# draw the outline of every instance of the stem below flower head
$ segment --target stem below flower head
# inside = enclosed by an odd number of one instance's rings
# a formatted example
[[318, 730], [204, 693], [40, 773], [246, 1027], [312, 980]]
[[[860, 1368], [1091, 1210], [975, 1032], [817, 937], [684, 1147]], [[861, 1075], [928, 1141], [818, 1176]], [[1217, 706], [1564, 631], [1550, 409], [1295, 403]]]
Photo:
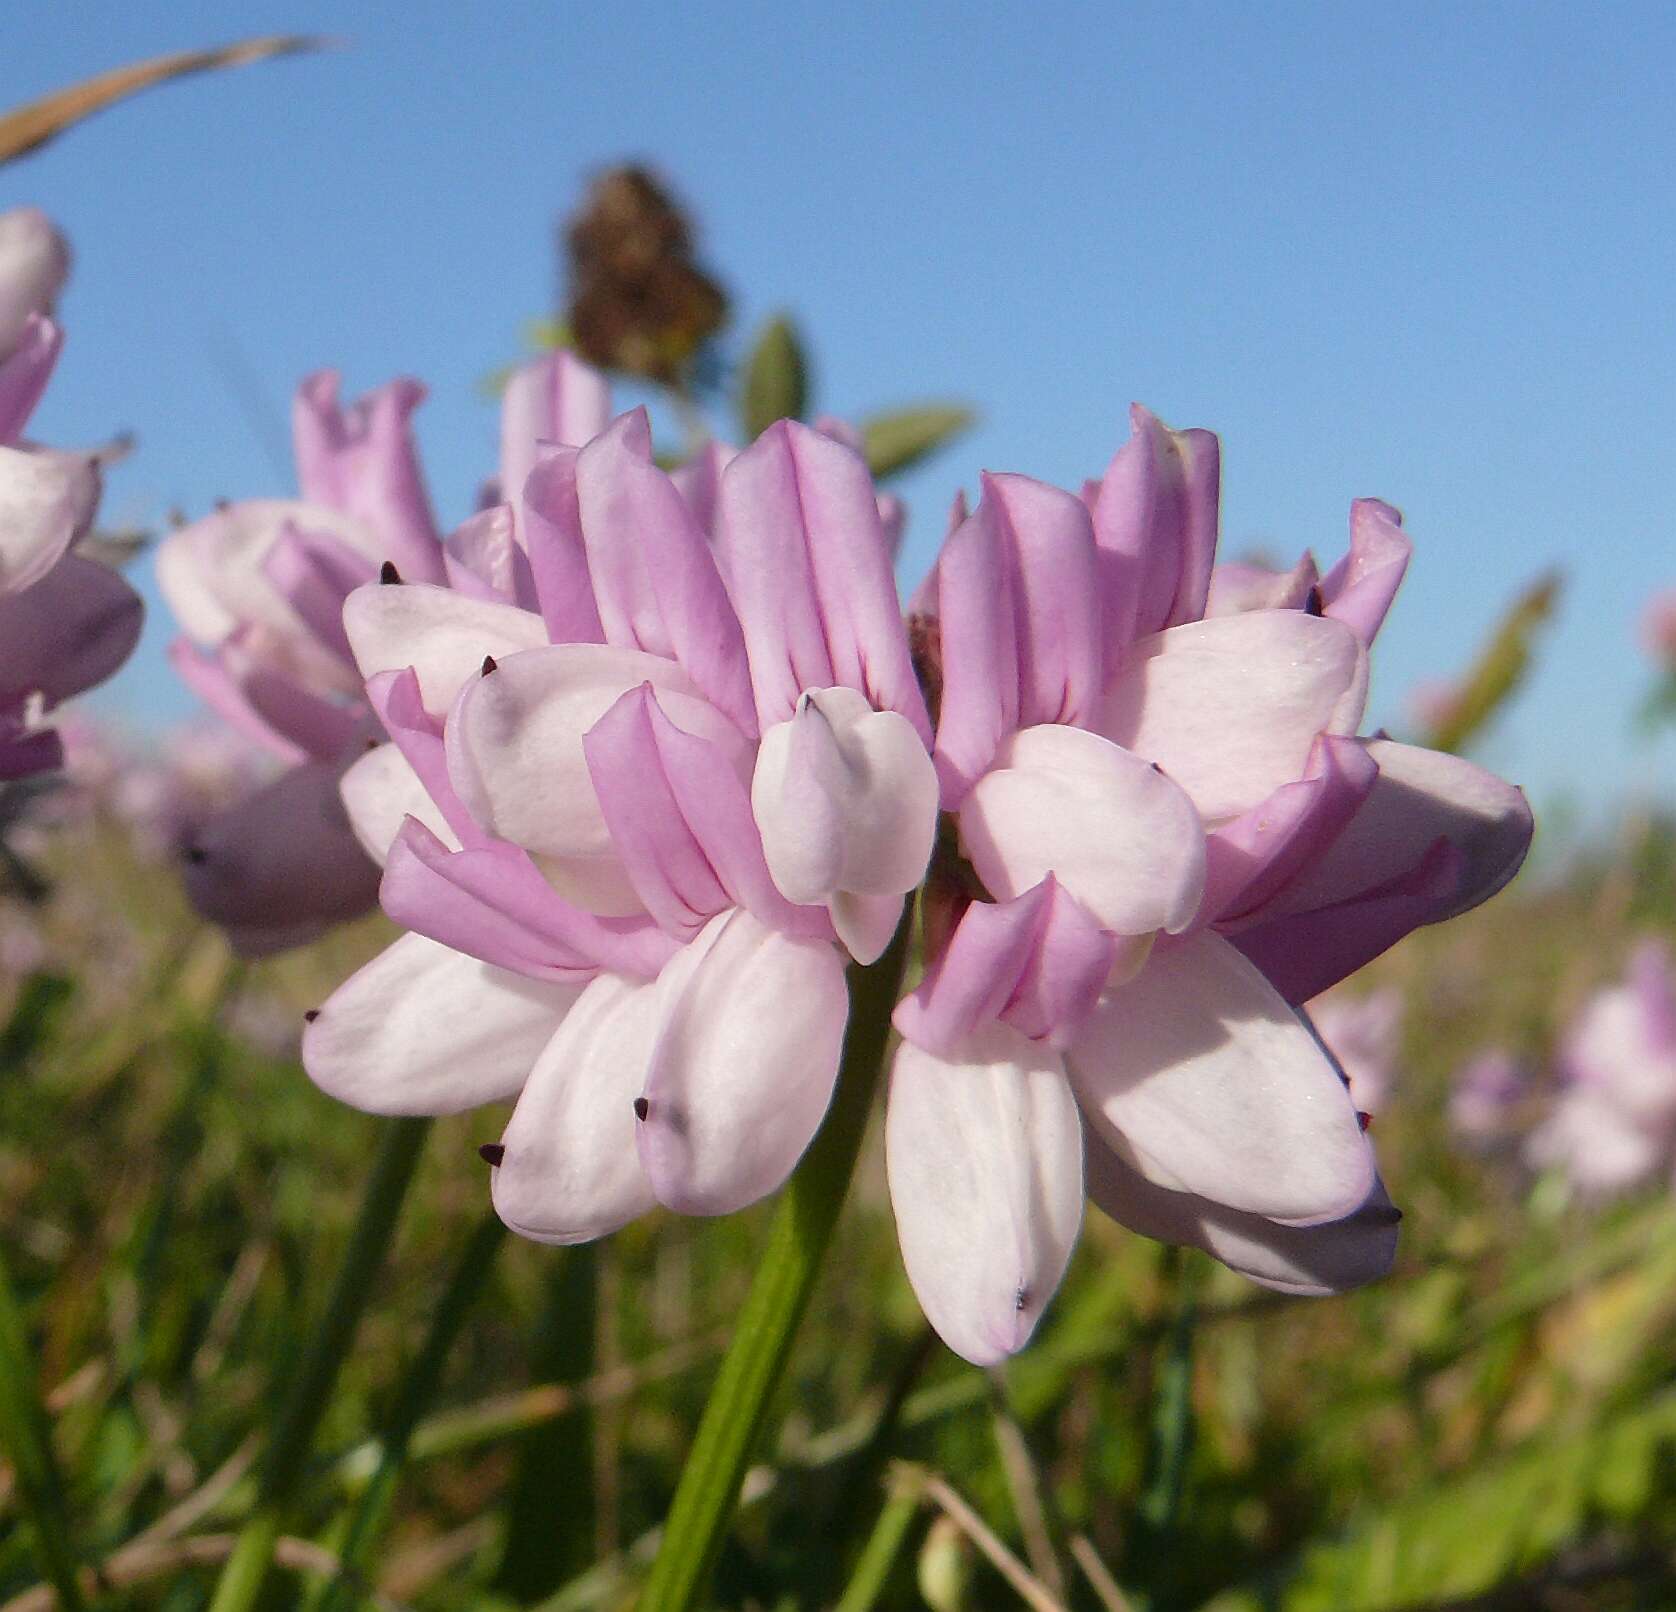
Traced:
[[639, 1602], [639, 1612], [688, 1612], [702, 1592], [737, 1504], [742, 1478], [784, 1367], [849, 1186], [877, 1086], [907, 952], [911, 922], [905, 916], [889, 948], [873, 965], [851, 968], [849, 1020], [835, 1094], [825, 1122], [786, 1187], [775, 1212], [761, 1264], [740, 1312], [734, 1339], [716, 1377], [664, 1527], [662, 1543]]
[[301, 1478], [308, 1451], [356, 1327], [373, 1290], [373, 1278], [387, 1250], [431, 1121], [404, 1117], [388, 1123], [332, 1293], [275, 1422], [260, 1479], [256, 1509], [246, 1521], [218, 1583], [210, 1612], [245, 1612], [258, 1600], [281, 1530], [282, 1515]]

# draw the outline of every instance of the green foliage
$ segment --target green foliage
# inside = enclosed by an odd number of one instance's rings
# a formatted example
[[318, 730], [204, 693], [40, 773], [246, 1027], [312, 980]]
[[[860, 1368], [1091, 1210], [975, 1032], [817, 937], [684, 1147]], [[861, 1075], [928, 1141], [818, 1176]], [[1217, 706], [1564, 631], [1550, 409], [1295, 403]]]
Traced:
[[965, 432], [977, 420], [974, 412], [965, 406], [952, 404], [929, 404], [883, 412], [867, 417], [861, 425], [865, 454], [874, 476], [884, 479], [909, 469]]
[[745, 362], [738, 414], [743, 440], [750, 441], [779, 419], [803, 420], [808, 408], [808, 366], [802, 341], [789, 316], [781, 313], [768, 320], [759, 333]]
[[1517, 596], [1450, 698], [1447, 707], [1422, 741], [1431, 748], [1454, 752], [1463, 751], [1519, 687], [1528, 672], [1538, 629], [1553, 615], [1561, 585], [1558, 574], [1550, 571], [1537, 579]]

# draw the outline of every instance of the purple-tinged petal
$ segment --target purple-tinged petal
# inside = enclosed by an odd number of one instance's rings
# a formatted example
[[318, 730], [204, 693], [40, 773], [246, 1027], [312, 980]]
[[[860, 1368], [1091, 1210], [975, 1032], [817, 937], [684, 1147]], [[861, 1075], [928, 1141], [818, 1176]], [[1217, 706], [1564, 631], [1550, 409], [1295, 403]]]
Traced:
[[9, 356], [25, 338], [32, 318], [50, 314], [70, 272], [70, 251], [66, 239], [43, 211], [32, 207], [17, 207], [0, 213], [0, 360]]
[[886, 1161], [892, 1205], [907, 1274], [927, 1318], [950, 1349], [976, 1365], [992, 1366], [1025, 1345], [1064, 1275], [1083, 1217], [1082, 1125], [1058, 1055], [1006, 1027], [991, 1025], [945, 1059], [904, 1042], [893, 1060], [886, 1117]]
[[1336, 991], [1308, 1003], [1299, 1012], [1308, 1021], [1320, 1043], [1338, 1067], [1358, 1111], [1372, 1116], [1386, 1110], [1397, 1075], [1404, 1006], [1401, 991], [1391, 985], [1358, 996]]
[[416, 934], [402, 936], [338, 988], [312, 1017], [303, 1034], [302, 1059], [306, 1072], [324, 1092], [354, 1107], [384, 1115], [436, 1115], [457, 1113], [511, 1097], [521, 1089], [536, 1060], [579, 995], [578, 987], [541, 983], [507, 973]]
[[293, 944], [370, 910], [376, 901], [379, 872], [361, 849], [338, 794], [339, 766], [308, 760], [200, 828], [186, 854], [183, 879], [194, 906], [205, 917], [227, 929], [238, 951], [257, 956]]
[[583, 531], [576, 476], [579, 449], [563, 447], [546, 450], [527, 478], [517, 517], [528, 558], [534, 591], [550, 640], [555, 643], [600, 643], [606, 638], [595, 599]]
[[[923, 618], [935, 622], [941, 613], [938, 580], [939, 565], [935, 562], [910, 596], [906, 612], [909, 618]], [[957, 489], [953, 497], [944, 535], [945, 546], [970, 516], [964, 489]]]
[[1417, 863], [1385, 884], [1339, 902], [1289, 914], [1281, 913], [1278, 900], [1269, 910], [1276, 915], [1232, 937], [1234, 944], [1257, 966], [1286, 1000], [1298, 1005], [1334, 986], [1421, 925], [1438, 921], [1456, 907], [1468, 874], [1466, 858], [1458, 847], [1440, 837]]
[[1278, 609], [1306, 610], [1310, 607], [1312, 592], [1321, 580], [1312, 554], [1306, 551], [1290, 572], [1274, 571], [1260, 565], [1235, 562], [1219, 564], [1213, 570], [1204, 613], [1207, 619], [1257, 610]]
[[426, 710], [435, 717], [446, 714], [462, 687], [479, 676], [485, 656], [497, 659], [546, 645], [547, 635], [540, 617], [511, 605], [469, 598], [445, 588], [426, 584], [372, 584], [355, 590], [345, 602], [343, 624], [363, 679], [411, 666], [417, 675]]
[[1189, 925], [1199, 906], [1205, 874], [1204, 835], [1191, 800], [1174, 782], [1144, 760], [1086, 730], [1050, 725], [1026, 729], [1008, 738], [959, 811], [961, 843], [986, 889], [999, 901], [1020, 896], [1051, 874], [1107, 928], [1119, 935], [1140, 936], [1161, 929], [1174, 933]]
[[26, 728], [22, 712], [2, 712], [0, 716], [0, 781], [14, 781], [59, 769], [64, 764], [64, 747], [59, 735], [55, 730]]
[[299, 762], [308, 756], [303, 747], [271, 726], [254, 708], [242, 686], [227, 665], [221, 648], [205, 653], [183, 637], [172, 640], [165, 653], [180, 680], [224, 722], [285, 762]]
[[660, 1029], [647, 1075], [637, 1139], [643, 1164], [659, 1201], [680, 1213], [713, 1214], [733, 1212], [774, 1192], [784, 1183], [819, 1127], [834, 1089], [848, 1008], [844, 963], [832, 944], [784, 937], [739, 908], [719, 915], [670, 962], [659, 979]]
[[305, 499], [330, 506], [363, 521], [378, 538], [377, 560], [391, 560], [411, 582], [442, 583], [445, 579], [438, 533], [424, 484], [409, 418], [427, 395], [423, 384], [411, 378], [396, 379], [344, 408], [338, 400], [339, 376], [331, 370], [310, 375], [299, 387], [293, 403], [293, 436], [300, 488]]
[[679, 726], [719, 744], [742, 774], [749, 763], [749, 745], [723, 714], [696, 693], [692, 683], [676, 663], [634, 650], [603, 645], [568, 644], [507, 657], [491, 675], [474, 680], [465, 688], [449, 721], [446, 738], [450, 779], [467, 810], [489, 832], [539, 855], [545, 873], [563, 895], [594, 912], [624, 916], [643, 910], [609, 834], [588, 770], [582, 738], [623, 694], [647, 681], [655, 686], [664, 712]]
[[[702, 530], [714, 535], [718, 498], [722, 475], [740, 451], [728, 443], [711, 439], [682, 464], [670, 471], [670, 477]], [[718, 555], [718, 561], [726, 577], [725, 557]]]
[[98, 463], [92, 456], [32, 447], [0, 446], [0, 593], [16, 593], [39, 583], [66, 555], [73, 544], [90, 528], [98, 502], [101, 484]]
[[582, 450], [576, 461], [576, 489], [594, 594], [607, 643], [674, 659], [703, 693], [747, 735], [755, 735], [756, 723], [743, 637], [706, 537], [669, 477], [650, 462], [648, 429], [643, 410], [621, 418]]
[[797, 422], [780, 421], [731, 462], [722, 480], [717, 513], [717, 541], [749, 653], [757, 716], [762, 729], [790, 718], [802, 692], [841, 685], [859, 690], [878, 711], [894, 710], [907, 719], [929, 749], [931, 728], [910, 660], [901, 610], [872, 480], [858, 452]]
[[887, 555], [893, 567], [900, 556], [901, 547], [906, 530], [908, 512], [904, 501], [892, 493], [879, 493], [876, 503], [881, 532]]
[[143, 603], [130, 585], [113, 569], [74, 554], [65, 557], [41, 579], [19, 593], [0, 594], [0, 700], [8, 701], [32, 694], [40, 695], [47, 709], [104, 681], [122, 665], [138, 640], [143, 620]]
[[502, 392], [500, 466], [501, 497], [514, 506], [523, 500], [528, 477], [535, 467], [542, 447], [548, 443], [579, 448], [605, 429], [610, 421], [610, 385], [605, 376], [567, 351], [559, 351], [514, 369]]
[[1325, 616], [1345, 622], [1365, 645], [1371, 646], [1407, 569], [1412, 553], [1412, 542], [1402, 530], [1400, 511], [1376, 499], [1360, 499], [1352, 503], [1350, 549], [1319, 582]]
[[1125, 656], [1110, 685], [1098, 730], [1112, 741], [1161, 766], [1192, 797], [1206, 823], [1222, 822], [1258, 805], [1278, 788], [1303, 776], [1317, 734], [1353, 734], [1362, 716], [1367, 691], [1367, 653], [1345, 625], [1294, 611], [1264, 611], [1183, 624], [1137, 642]]
[[653, 978], [679, 947], [644, 919], [634, 925], [604, 920], [570, 905], [555, 893], [528, 856], [513, 845], [495, 844], [452, 851], [417, 820], [409, 820], [391, 845], [380, 889], [381, 904], [392, 919], [441, 943], [532, 978], [573, 982], [606, 968], [638, 978]]
[[17, 440], [44, 392], [56, 363], [63, 341], [62, 331], [52, 320], [31, 314], [27, 319], [16, 344], [9, 350], [0, 342], [0, 446]]
[[902, 1035], [927, 1051], [949, 1057], [969, 1035], [997, 1019], [1030, 1038], [1063, 1049], [1093, 1009], [1117, 958], [1117, 941], [1051, 877], [1013, 900], [999, 903], [973, 902], [966, 910], [941, 956], [933, 963], [921, 985], [898, 1005], [892, 1021]]
[[1019, 722], [1022, 727], [1053, 722], [1092, 727], [1099, 709], [1102, 680], [1101, 618], [1093, 531], [1088, 512], [1076, 497], [1043, 483], [1020, 475], [985, 475], [982, 498], [993, 505], [1013, 567], [1013, 595], [1019, 675]]
[[840, 892], [900, 898], [919, 884], [928, 864], [936, 832], [939, 781], [920, 736], [900, 713], [875, 711], [857, 690], [841, 688], [810, 690], [800, 699], [792, 719], [767, 729], [759, 749], [751, 790], [752, 807], [769, 868], [779, 889], [795, 903], [826, 903]]
[[1366, 743], [1368, 754], [1378, 764], [1379, 776], [1347, 827], [1275, 902], [1276, 912], [1299, 912], [1344, 901], [1384, 887], [1412, 870], [1441, 838], [1461, 853], [1462, 881], [1446, 903], [1422, 922], [1438, 922], [1466, 911], [1499, 891], [1518, 871], [1530, 842], [1534, 822], [1523, 791], [1468, 761], [1440, 752], [1377, 738]]
[[[424, 710], [416, 673], [409, 667], [398, 672], [379, 673], [367, 681], [367, 699], [443, 822], [461, 844], [475, 846], [485, 843], [488, 837], [457, 797], [448, 773], [442, 723]], [[420, 810], [411, 813], [434, 828], [431, 812]]]
[[395, 743], [379, 744], [348, 766], [340, 782], [340, 794], [352, 829], [362, 849], [382, 869], [392, 844], [409, 816], [415, 818], [453, 850], [459, 846], [448, 823], [403, 752]]
[[309, 533], [288, 526], [261, 561], [264, 575], [324, 646], [348, 661], [353, 659], [342, 621], [344, 599], [356, 588], [375, 580], [375, 567], [356, 549], [331, 533]]
[[832, 931], [819, 907], [794, 907], [771, 881], [745, 788], [730, 755], [709, 740], [682, 730], [664, 713], [649, 683], [625, 693], [584, 737], [583, 747], [594, 788], [613, 843], [645, 908], [670, 932], [688, 940], [721, 909], [738, 904], [780, 932], [830, 940]]
[[515, 518], [510, 504], [496, 504], [476, 512], [443, 540], [446, 585], [471, 597], [535, 608], [534, 584], [529, 575], [529, 561], [515, 541]]
[[1019, 726], [1019, 692], [1014, 569], [994, 504], [982, 502], [945, 542], [934, 574], [941, 655], [941, 699], [934, 754], [945, 810], [955, 810], [993, 762], [999, 745]]
[[639, 1158], [635, 1140], [634, 1099], [641, 1093], [658, 1028], [655, 986], [604, 973], [586, 987], [535, 1064], [501, 1140], [503, 1152], [492, 1176], [492, 1200], [501, 1219], [517, 1234], [548, 1243], [576, 1244], [609, 1234], [654, 1207], [656, 1201]]
[[1317, 737], [1300, 781], [1283, 785], [1262, 802], [1211, 830], [1206, 837], [1207, 882], [1198, 921], [1218, 924], [1225, 932], [1240, 922], [1249, 923], [1265, 903], [1329, 847], [1368, 796], [1379, 770], [1361, 741], [1324, 734]]
[[340, 758], [347, 748], [368, 735], [369, 727], [365, 708], [315, 694], [288, 672], [264, 665], [259, 658], [248, 653], [238, 634], [220, 645], [217, 654], [256, 716], [268, 729], [296, 745], [304, 754], [326, 762]]
[[1176, 944], [1159, 947], [1133, 981], [1108, 992], [1065, 1057], [1074, 1088], [1093, 1127], [1124, 1161], [1156, 1184], [1198, 1194], [1233, 1209], [1297, 1223], [1340, 1219], [1361, 1205], [1374, 1185], [1373, 1158], [1340, 1074], [1303, 1023], [1252, 965], [1221, 937], [1205, 932]]
[[1298, 1296], [1325, 1296], [1349, 1291], [1386, 1276], [1394, 1262], [1400, 1217], [1378, 1177], [1363, 1204], [1344, 1219], [1307, 1226], [1292, 1226], [1227, 1208], [1202, 1197], [1156, 1185], [1127, 1165], [1091, 1131], [1086, 1137], [1085, 1165], [1089, 1198], [1107, 1215], [1135, 1232], [1161, 1242], [1198, 1247], [1261, 1286]]

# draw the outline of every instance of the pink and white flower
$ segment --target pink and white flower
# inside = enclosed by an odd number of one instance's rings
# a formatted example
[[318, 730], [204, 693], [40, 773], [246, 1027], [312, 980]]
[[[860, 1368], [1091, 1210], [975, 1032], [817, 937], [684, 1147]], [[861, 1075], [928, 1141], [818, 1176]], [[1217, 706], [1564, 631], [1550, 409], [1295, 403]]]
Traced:
[[139, 637], [143, 606], [131, 587], [111, 569], [72, 551], [92, 525], [100, 494], [100, 468], [95, 454], [51, 449], [23, 439], [23, 432], [49, 381], [64, 339], [51, 313], [69, 272], [69, 246], [44, 214], [30, 207], [0, 213], [0, 779], [17, 779], [61, 765], [63, 751], [54, 732], [39, 726], [39, 718], [63, 701], [104, 681], [124, 662]]
[[1403, 1010], [1402, 993], [1394, 987], [1386, 986], [1359, 996], [1336, 990], [1308, 1004], [1307, 1011], [1318, 1036], [1326, 1044], [1348, 1082], [1351, 1099], [1359, 1111], [1373, 1116], [1388, 1106], [1400, 1047]]

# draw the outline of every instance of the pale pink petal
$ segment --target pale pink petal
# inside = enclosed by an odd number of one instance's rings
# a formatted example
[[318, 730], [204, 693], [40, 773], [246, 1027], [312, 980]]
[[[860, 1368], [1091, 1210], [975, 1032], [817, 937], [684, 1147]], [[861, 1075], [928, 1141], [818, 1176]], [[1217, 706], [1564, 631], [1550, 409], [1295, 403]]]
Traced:
[[[729, 444], [711, 439], [680, 465], [670, 471], [670, 477], [701, 528], [714, 536], [721, 476], [740, 450]], [[726, 579], [725, 559], [718, 555]]]
[[347, 661], [353, 658], [342, 626], [343, 600], [357, 587], [376, 579], [373, 564], [356, 549], [329, 533], [305, 533], [288, 526], [262, 561], [263, 573], [323, 645]]
[[548, 1243], [576, 1244], [609, 1234], [655, 1206], [655, 1198], [636, 1149], [634, 1100], [641, 1093], [658, 1028], [656, 986], [605, 974], [588, 984], [534, 1064], [501, 1141], [503, 1152], [492, 1176], [492, 1200], [501, 1219], [518, 1234]]
[[395, 743], [379, 744], [349, 766], [340, 781], [340, 793], [355, 837], [371, 859], [383, 868], [391, 845], [409, 816], [416, 818], [454, 850], [459, 847], [445, 819], [412, 766]]
[[566, 447], [545, 448], [525, 482], [522, 502], [515, 506], [518, 529], [527, 552], [533, 588], [552, 643], [601, 643], [606, 639], [595, 600], [577, 488], [578, 449]]
[[1110, 686], [1098, 730], [1114, 742], [1159, 765], [1187, 791], [1208, 823], [1222, 822], [1252, 808], [1279, 787], [1303, 777], [1317, 734], [1353, 734], [1361, 718], [1367, 687], [1367, 654], [1353, 632], [1342, 624], [1294, 611], [1261, 611], [1184, 624], [1136, 642], [1123, 659]]
[[718, 1214], [737, 1210], [779, 1189], [802, 1155], [828, 1108], [835, 1082], [849, 1005], [843, 960], [830, 943], [791, 939], [766, 928], [746, 912], [722, 913], [667, 966], [659, 981], [660, 1030], [648, 1073], [638, 1137], [641, 1158], [659, 1201], [681, 1213]]
[[523, 499], [527, 480], [538, 459], [540, 446], [549, 443], [579, 448], [606, 428], [610, 420], [610, 384], [604, 375], [563, 349], [516, 368], [508, 378], [501, 396], [500, 495], [514, 506]]
[[1051, 874], [1107, 928], [1120, 935], [1142, 935], [1158, 929], [1176, 932], [1191, 922], [1200, 901], [1204, 878], [1204, 836], [1191, 800], [1176, 784], [1142, 759], [1083, 729], [1040, 725], [1012, 735], [1000, 747], [993, 766], [970, 793], [959, 813], [961, 843], [985, 887], [998, 901], [1018, 897]]
[[443, 539], [444, 563], [447, 586], [472, 597], [534, 608], [533, 581], [524, 585], [530, 564], [515, 540], [515, 518], [510, 504], [496, 504], [479, 511]]
[[98, 463], [91, 455], [66, 453], [43, 448], [0, 446], [0, 593], [16, 593], [42, 580], [90, 527], [99, 500], [100, 478]]
[[277, 730], [254, 708], [242, 686], [227, 665], [220, 647], [205, 653], [182, 636], [170, 642], [165, 655], [185, 686], [200, 698], [213, 713], [250, 740], [287, 763], [304, 760], [308, 753], [303, 746]]
[[1345, 622], [1365, 645], [1371, 645], [1406, 572], [1412, 553], [1412, 542], [1402, 530], [1400, 512], [1376, 499], [1360, 499], [1352, 503], [1350, 548], [1320, 581], [1320, 594], [1327, 617]]
[[839, 890], [827, 905], [832, 927], [839, 941], [855, 960], [865, 965], [877, 960], [884, 953], [902, 921], [904, 898], [900, 895], [868, 895]]
[[[10, 445], [18, 439], [46, 388], [63, 344], [62, 330], [52, 321], [36, 314], [27, 317], [16, 344], [9, 348], [0, 344], [0, 445]], [[0, 326], [5, 317], [0, 313]]]
[[462, 686], [479, 675], [486, 655], [497, 659], [548, 643], [541, 617], [512, 605], [470, 598], [449, 589], [422, 584], [374, 584], [355, 590], [344, 603], [344, 626], [363, 678], [411, 666], [417, 674], [425, 709], [434, 716], [445, 715]]
[[1199, 1194], [1230, 1208], [1294, 1222], [1340, 1219], [1361, 1205], [1374, 1184], [1372, 1155], [1341, 1077], [1302, 1022], [1249, 962], [1221, 937], [1207, 932], [1158, 950], [1133, 981], [1107, 993], [1065, 1058], [1079, 1098], [1097, 1132], [1127, 1163], [1158, 1185]]
[[10, 355], [21, 341], [32, 317], [50, 313], [70, 271], [70, 251], [67, 241], [48, 216], [38, 208], [23, 206], [0, 212], [0, 359]]
[[659, 657], [613, 646], [572, 644], [548, 647], [504, 660], [491, 675], [477, 677], [465, 688], [448, 724], [446, 740], [450, 778], [462, 802], [484, 829], [537, 855], [556, 889], [593, 912], [625, 916], [642, 910], [610, 835], [592, 784], [583, 745], [584, 736], [625, 692], [647, 682], [655, 687], [664, 712], [679, 727], [717, 743], [742, 771], [748, 763], [748, 743], [724, 716], [700, 696], [678, 666]]
[[1241, 1213], [1204, 1198], [1156, 1185], [1129, 1167], [1092, 1132], [1086, 1138], [1086, 1173], [1089, 1198], [1104, 1212], [1133, 1231], [1161, 1242], [1196, 1246], [1262, 1286], [1295, 1295], [1323, 1296], [1345, 1292], [1384, 1277], [1394, 1261], [1401, 1216], [1378, 1177], [1362, 1206], [1343, 1219], [1307, 1226], [1289, 1226], [1252, 1214]]
[[1274, 571], [1257, 564], [1228, 562], [1216, 565], [1213, 570], [1204, 614], [1206, 618], [1269, 609], [1307, 609], [1320, 578], [1314, 557], [1307, 551], [1290, 571]]
[[885, 1132], [886, 1160], [892, 1204], [907, 1274], [928, 1320], [952, 1350], [978, 1366], [993, 1365], [1024, 1346], [1061, 1281], [1080, 1229], [1083, 1211], [1082, 1125], [1058, 1055], [1004, 1026], [990, 1026], [945, 1059], [904, 1042], [892, 1062]]
[[306, 1072], [326, 1093], [354, 1107], [386, 1115], [448, 1115], [507, 1098], [520, 1091], [534, 1062], [579, 994], [578, 987], [540, 983], [508, 973], [411, 933], [400, 938], [338, 988], [317, 1011], [303, 1034], [302, 1058]]

